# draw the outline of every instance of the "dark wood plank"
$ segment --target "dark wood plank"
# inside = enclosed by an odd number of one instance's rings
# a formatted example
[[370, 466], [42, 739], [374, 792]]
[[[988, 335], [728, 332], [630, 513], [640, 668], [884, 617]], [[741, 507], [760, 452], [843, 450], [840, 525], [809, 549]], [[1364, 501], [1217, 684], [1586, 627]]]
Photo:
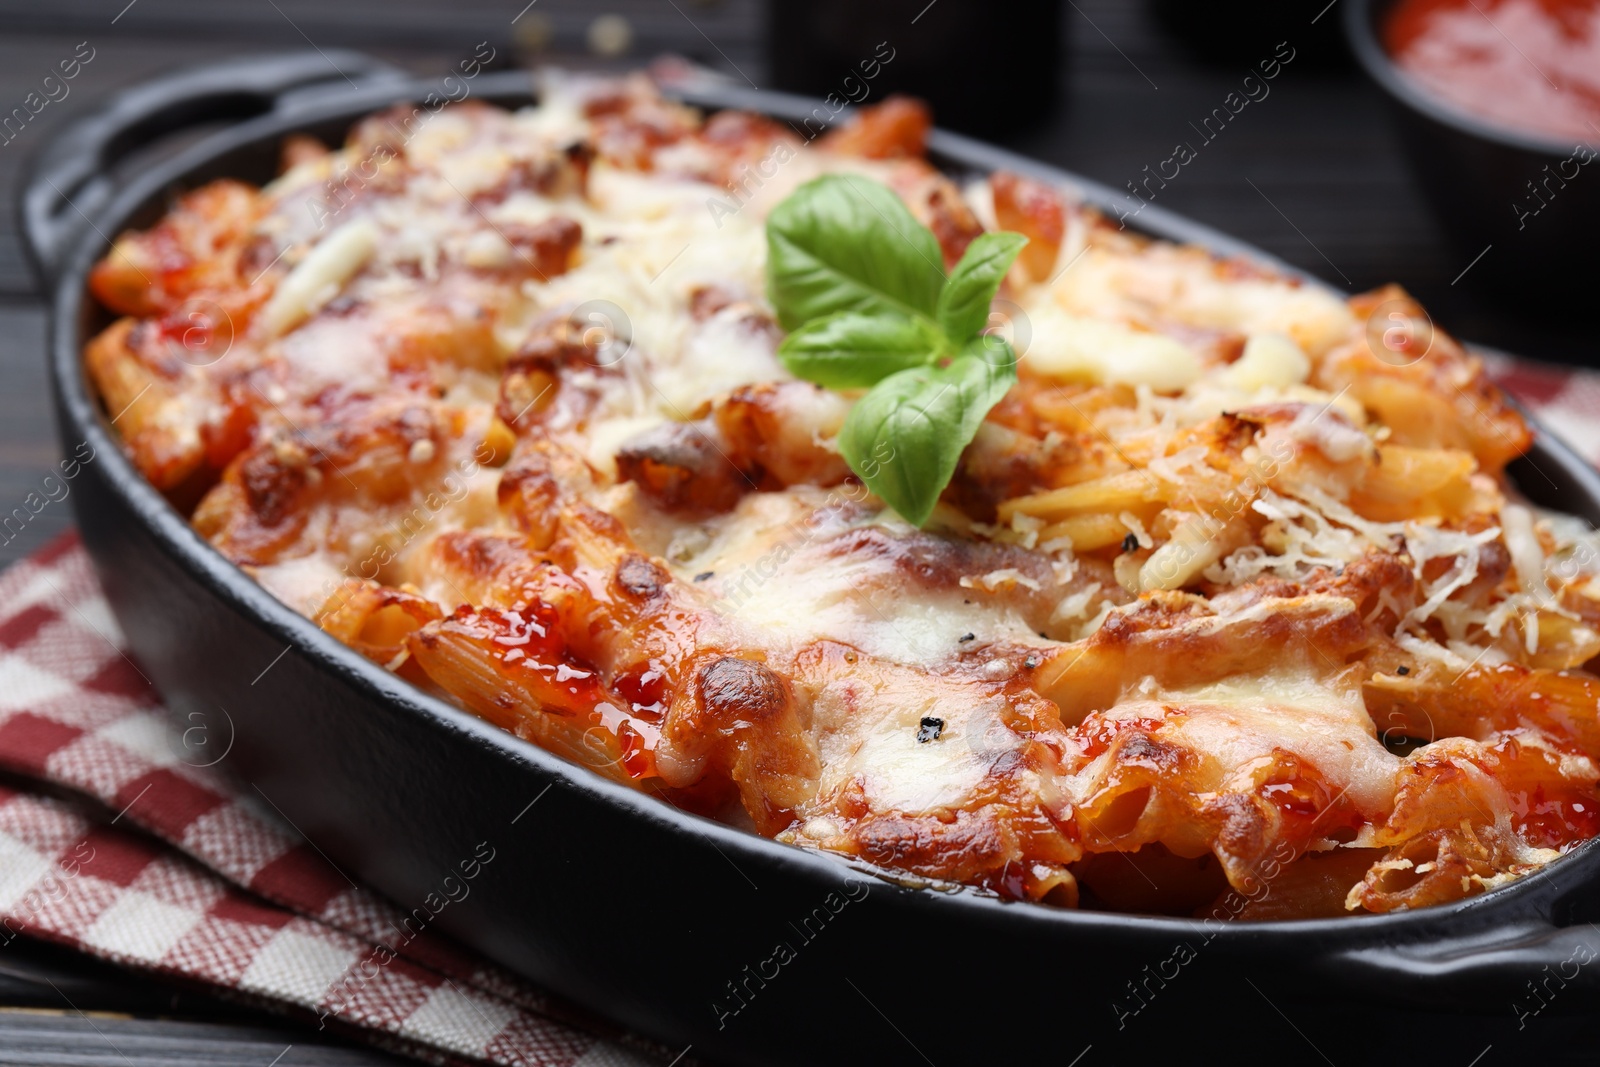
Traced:
[[32, 1067], [171, 1067], [175, 1064], [197, 1067], [392, 1067], [408, 1062], [384, 1053], [362, 1047], [331, 1045], [306, 1036], [301, 1028], [153, 1019], [88, 1016], [73, 1012], [64, 1013], [0, 1010], [0, 1065], [26, 1065]]
[[44, 363], [44, 311], [36, 305], [0, 302], [0, 566], [19, 560], [71, 526], [70, 484], [59, 482], [43, 483], [59, 455], [49, 406]]
[[252, 1008], [160, 982], [151, 981], [60, 947], [17, 937], [0, 956], [0, 1064], [145, 1067], [182, 1063], [234, 1067], [301, 1064], [313, 1067], [392, 1067], [402, 1060], [311, 1028], [279, 1020]]
[[310, 39], [319, 47], [414, 48], [425, 42], [447, 50], [487, 38], [508, 40], [531, 14], [555, 32], [551, 47], [560, 52], [582, 53], [586, 28], [601, 14], [621, 15], [633, 25], [635, 37], [645, 49], [697, 53], [708, 48], [707, 37], [723, 50], [755, 51], [760, 41], [762, 0], [640, 0], [610, 0], [602, 6], [585, 0], [485, 0], [453, 0], [449, 3], [356, 0], [335, 4], [317, 0], [276, 0], [272, 5], [249, 0], [139, 0], [123, 9], [128, 0], [57, 0], [47, 6], [22, 0], [0, 1], [0, 22], [19, 33], [49, 32], [66, 29], [107, 39], [252, 41], [258, 47], [301, 47]]

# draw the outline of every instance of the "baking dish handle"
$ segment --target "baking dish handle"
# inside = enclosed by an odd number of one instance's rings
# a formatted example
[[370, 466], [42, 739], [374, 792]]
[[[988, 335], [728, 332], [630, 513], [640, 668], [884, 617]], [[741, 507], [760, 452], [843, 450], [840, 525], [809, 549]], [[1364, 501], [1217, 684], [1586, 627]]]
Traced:
[[1356, 988], [1391, 988], [1402, 983], [1443, 1007], [1476, 1007], [1491, 1010], [1499, 1003], [1512, 1015], [1520, 1018], [1540, 1014], [1564, 993], [1566, 1011], [1591, 1002], [1600, 990], [1600, 929], [1589, 923], [1560, 927], [1545, 922], [1501, 926], [1440, 942], [1374, 947], [1345, 952], [1332, 961], [1342, 984]]
[[112, 168], [132, 153], [167, 135], [206, 123], [247, 119], [271, 112], [291, 110], [308, 99], [326, 99], [326, 93], [410, 80], [403, 70], [357, 51], [334, 50], [291, 52], [233, 59], [186, 70], [118, 92], [104, 107], [66, 127], [32, 160], [19, 202], [21, 229], [35, 273], [46, 287], [53, 279], [70, 242], [109, 200], [118, 185]]
[[1493, 894], [1456, 915], [1445, 938], [1372, 944], [1334, 954], [1323, 961], [1338, 983], [1355, 988], [1393, 987], [1401, 982], [1445, 1007], [1503, 1003], [1512, 1014], [1538, 1013], [1564, 990], [1567, 1010], [1600, 994], [1600, 925], [1594, 923], [1596, 888], [1600, 883], [1600, 842], [1593, 841], [1551, 868], [1532, 874], [1496, 901]]

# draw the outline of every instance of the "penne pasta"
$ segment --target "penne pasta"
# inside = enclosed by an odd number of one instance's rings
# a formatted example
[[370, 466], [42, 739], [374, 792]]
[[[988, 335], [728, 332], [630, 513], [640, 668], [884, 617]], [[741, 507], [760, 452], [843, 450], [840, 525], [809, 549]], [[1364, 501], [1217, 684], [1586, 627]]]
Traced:
[[1470, 452], [1459, 449], [1416, 448], [1397, 444], [1385, 444], [1378, 448], [1377, 459], [1351, 497], [1351, 506], [1364, 517], [1378, 521], [1401, 521], [1407, 519], [1460, 519], [1470, 512], [1476, 500], [1471, 478], [1477, 471], [1477, 462]]
[[[404, 114], [358, 122], [341, 148], [286, 145], [287, 173], [262, 190], [223, 180], [183, 194], [150, 230], [120, 235], [90, 280], [112, 323], [84, 349], [85, 366], [130, 458], [217, 550], [348, 647], [474, 714], [617, 782], [773, 839], [913, 877], [1048, 905], [1259, 921], [1424, 907], [1487, 891], [1600, 834], [1599, 535], [1520, 500], [1505, 473], [1531, 432], [1472, 357], [1395, 287], [1349, 299], [1266, 267], [1137, 236], [1047, 183], [1004, 173], [957, 184], [922, 157], [930, 117], [921, 105], [891, 97], [812, 141], [766, 117], [724, 110], [708, 119], [638, 80], [552, 81], [532, 114], [462, 103], [396, 148]], [[988, 307], [946, 286], [1012, 240], [983, 233], [997, 221], [1029, 238]], [[806, 265], [871, 246], [863, 272], [898, 263], [885, 288], [843, 292]], [[972, 362], [978, 330], [1006, 338], [1015, 368]], [[794, 205], [847, 188], [815, 230], [794, 224]], [[325, 176], [374, 174], [330, 199]], [[871, 242], [890, 215], [903, 241]]]
[[1143, 471], [1124, 471], [1081, 483], [1009, 500], [1000, 505], [998, 512], [1001, 522], [1008, 522], [1017, 514], [1046, 519], [1061, 518], [1080, 512], [1100, 512], [1114, 515], [1124, 510], [1142, 510], [1148, 505], [1163, 500], [1165, 490], [1153, 476]]

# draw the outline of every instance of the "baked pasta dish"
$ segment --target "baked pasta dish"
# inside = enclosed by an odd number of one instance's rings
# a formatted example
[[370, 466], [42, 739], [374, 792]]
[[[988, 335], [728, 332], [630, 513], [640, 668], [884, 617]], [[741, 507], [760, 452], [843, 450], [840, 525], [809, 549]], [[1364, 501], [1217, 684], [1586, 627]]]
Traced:
[[1151, 913], [1267, 919], [1383, 912], [1463, 899], [1533, 871], [1600, 831], [1597, 538], [1584, 522], [1530, 506], [1504, 475], [1532, 434], [1474, 359], [1395, 288], [1347, 299], [1247, 261], [1138, 236], [1055, 185], [1014, 173], [948, 176], [926, 160], [927, 111], [895, 97], [826, 132], [733, 110], [707, 115], [665, 99], [643, 79], [551, 83], [539, 106], [513, 112], [469, 100], [434, 112], [405, 105], [357, 123], [341, 148], [290, 137], [279, 178], [262, 188], [224, 179], [183, 194], [150, 230], [122, 234], [91, 276], [94, 296], [117, 317], [85, 348], [86, 367], [134, 462], [219, 552], [334, 637], [414, 683], [525, 739], [675, 806], [924, 884], [967, 885], [1012, 900]]

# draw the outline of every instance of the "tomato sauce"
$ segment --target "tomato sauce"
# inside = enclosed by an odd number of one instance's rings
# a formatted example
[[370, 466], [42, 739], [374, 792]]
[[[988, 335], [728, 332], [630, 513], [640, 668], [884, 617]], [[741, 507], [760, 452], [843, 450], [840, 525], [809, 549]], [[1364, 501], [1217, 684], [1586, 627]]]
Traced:
[[1383, 27], [1383, 45], [1405, 74], [1435, 94], [1481, 118], [1520, 132], [1600, 143], [1600, 0], [1400, 0], [1391, 10]]

